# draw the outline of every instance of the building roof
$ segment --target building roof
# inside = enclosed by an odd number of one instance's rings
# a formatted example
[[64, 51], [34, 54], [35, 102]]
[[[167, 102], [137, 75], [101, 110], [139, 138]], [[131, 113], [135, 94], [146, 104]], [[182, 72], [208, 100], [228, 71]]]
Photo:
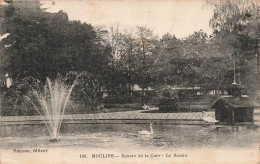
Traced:
[[247, 96], [236, 97], [236, 98], [232, 96], [228, 95], [229, 96], [222, 96], [214, 102], [214, 104], [210, 107], [212, 108], [216, 108], [221, 103], [225, 103], [229, 105], [234, 108], [242, 107], [246, 108], [244, 107], [259, 107], [260, 105], [258, 104], [260, 103], [255, 100]]
[[174, 90], [198, 90], [202, 88], [196, 86], [194, 87], [187, 87], [179, 85], [173, 85], [175, 86], [167, 85], [168, 88]]

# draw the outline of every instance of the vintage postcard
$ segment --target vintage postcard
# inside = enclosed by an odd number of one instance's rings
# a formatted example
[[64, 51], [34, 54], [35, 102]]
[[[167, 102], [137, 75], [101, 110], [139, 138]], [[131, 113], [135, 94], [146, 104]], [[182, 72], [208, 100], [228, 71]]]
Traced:
[[70, 0], [23, 0], [0, 0], [0, 164], [81, 164], [92, 163], [125, 164], [147, 163], [162, 164], [260, 164], [260, 103], [260, 4], [258, 0]]

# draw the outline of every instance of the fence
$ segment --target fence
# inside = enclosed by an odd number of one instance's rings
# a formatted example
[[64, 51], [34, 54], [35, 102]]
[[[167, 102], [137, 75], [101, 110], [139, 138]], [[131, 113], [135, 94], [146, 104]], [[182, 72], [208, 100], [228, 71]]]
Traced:
[[[139, 113], [132, 111], [128, 111], [130, 112], [123, 112], [109, 113], [89, 114], [82, 114], [64, 115], [63, 118], [65, 120], [123, 120], [145, 120], [143, 119], [152, 120], [202, 120], [204, 115], [200, 112], [192, 113]], [[0, 122], [24, 121], [41, 121], [47, 118], [44, 116], [3, 116], [5, 117], [0, 117]], [[207, 112], [207, 117], [211, 117], [215, 118], [215, 113], [213, 112]]]

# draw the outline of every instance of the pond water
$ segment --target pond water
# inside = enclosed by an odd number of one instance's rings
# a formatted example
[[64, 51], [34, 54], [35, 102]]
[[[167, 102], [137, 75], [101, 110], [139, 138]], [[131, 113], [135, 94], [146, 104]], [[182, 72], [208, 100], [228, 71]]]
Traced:
[[127, 148], [135, 150], [143, 149], [156, 150], [191, 148], [226, 148], [224, 147], [232, 148], [249, 148], [260, 144], [259, 129], [249, 129], [246, 127], [240, 126], [238, 131], [229, 126], [216, 130], [216, 126], [212, 125], [208, 126], [188, 125], [183, 125], [161, 124], [158, 123], [153, 125], [154, 135], [139, 135], [138, 130], [149, 130], [149, 124], [62, 124], [59, 139], [61, 141], [54, 143], [49, 141], [50, 138], [44, 124], [36, 125], [15, 125], [1, 126], [1, 138], [0, 147], [7, 149], [22, 147], [79, 147], [113, 149]]

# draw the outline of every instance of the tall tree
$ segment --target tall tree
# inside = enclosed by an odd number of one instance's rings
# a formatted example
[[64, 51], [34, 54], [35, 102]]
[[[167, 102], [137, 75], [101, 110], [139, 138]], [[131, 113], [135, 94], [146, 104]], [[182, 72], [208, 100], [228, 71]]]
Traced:
[[[225, 32], [228, 37], [231, 38], [229, 44], [232, 44], [231, 51], [232, 49], [233, 58], [236, 62], [236, 66], [242, 74], [244, 71], [244, 79], [249, 76], [253, 77], [258, 76], [258, 80], [254, 78], [248, 81], [258, 84], [258, 90], [260, 90], [259, 78], [260, 70], [260, 56], [257, 44], [260, 45], [260, 41], [257, 36], [260, 31], [259, 23], [259, 13], [260, 7], [258, 1], [238, 0], [226, 0], [222, 1], [218, 0], [208, 1], [208, 3], [214, 7], [214, 15], [211, 20], [210, 24], [216, 32], [220, 32], [221, 33]], [[251, 63], [250, 59], [254, 59], [258, 62], [254, 69], [248, 69], [253, 67], [246, 63], [256, 64], [256, 62]], [[254, 70], [255, 69], [259, 70], [256, 75]], [[256, 57], [255, 53], [258, 53], [257, 60]]]
[[45, 81], [46, 77], [55, 78], [58, 73], [64, 75], [69, 71], [87, 71], [98, 76], [102, 76], [108, 65], [110, 56], [109, 48], [101, 42], [101, 38], [98, 31], [95, 31], [91, 25], [77, 21], [69, 21], [67, 14], [62, 11], [55, 13], [49, 13], [42, 9], [40, 2], [34, 1], [24, 1], [26, 2], [14, 1], [13, 5], [15, 12], [11, 17], [4, 19], [3, 25], [0, 32], [9, 33], [11, 34], [2, 43], [10, 46], [4, 48], [5, 55], [9, 58], [5, 68], [13, 80], [18, 80], [27, 76], [31, 76]]
[[158, 40], [156, 36], [154, 36], [152, 30], [151, 30], [146, 27], [137, 26], [137, 40], [138, 42], [137, 53], [140, 59], [139, 61], [137, 75], [137, 80], [136, 78], [137, 84], [139, 84], [141, 86], [142, 90], [142, 94], [144, 97], [144, 89], [149, 87], [148, 86], [151, 84], [153, 73], [151, 70], [151, 66], [153, 65], [154, 61], [154, 60], [158, 54]]

